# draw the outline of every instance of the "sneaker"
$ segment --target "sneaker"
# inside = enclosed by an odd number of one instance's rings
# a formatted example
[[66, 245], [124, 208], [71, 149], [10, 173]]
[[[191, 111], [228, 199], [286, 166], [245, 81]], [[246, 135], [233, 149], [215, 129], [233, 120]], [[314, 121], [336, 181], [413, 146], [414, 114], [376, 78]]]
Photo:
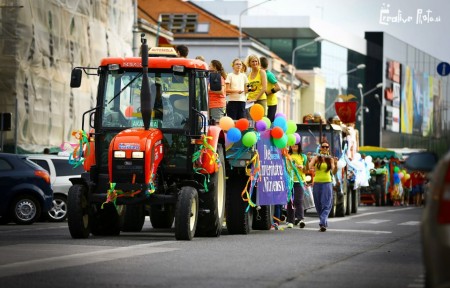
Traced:
[[296, 218], [295, 217], [294, 224], [296, 226], [299, 224], [300, 220]]
[[302, 221], [304, 220], [300, 220], [299, 225], [300, 228], [304, 228], [306, 224]]
[[276, 231], [277, 229], [278, 231], [279, 227], [278, 223], [273, 223], [272, 226]]
[[320, 231], [321, 232], [325, 232], [326, 231], [326, 227], [324, 226], [320, 226], [319, 232]]
[[294, 227], [293, 223], [288, 223], [287, 226], [287, 228], [293, 228]]

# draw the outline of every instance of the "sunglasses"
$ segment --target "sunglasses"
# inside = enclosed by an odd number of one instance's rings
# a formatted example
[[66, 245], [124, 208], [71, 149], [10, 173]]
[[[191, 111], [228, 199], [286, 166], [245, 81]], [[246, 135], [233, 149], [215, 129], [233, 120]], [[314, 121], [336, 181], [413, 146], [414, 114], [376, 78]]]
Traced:
[[325, 148], [329, 148], [329, 146], [327, 145], [323, 145], [320, 147]]

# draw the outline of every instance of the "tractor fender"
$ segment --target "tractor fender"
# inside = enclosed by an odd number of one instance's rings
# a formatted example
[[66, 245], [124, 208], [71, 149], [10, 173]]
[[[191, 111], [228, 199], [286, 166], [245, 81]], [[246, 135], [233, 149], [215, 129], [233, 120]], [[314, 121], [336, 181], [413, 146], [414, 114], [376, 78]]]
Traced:
[[[206, 152], [202, 154], [201, 166], [203, 169], [202, 173], [209, 174], [214, 173], [218, 171], [218, 163], [216, 162], [215, 153], [209, 149], [206, 149]], [[224, 134], [222, 129], [218, 126], [210, 126], [208, 131], [207, 138], [207, 143], [213, 148], [216, 153], [219, 141], [224, 141]]]

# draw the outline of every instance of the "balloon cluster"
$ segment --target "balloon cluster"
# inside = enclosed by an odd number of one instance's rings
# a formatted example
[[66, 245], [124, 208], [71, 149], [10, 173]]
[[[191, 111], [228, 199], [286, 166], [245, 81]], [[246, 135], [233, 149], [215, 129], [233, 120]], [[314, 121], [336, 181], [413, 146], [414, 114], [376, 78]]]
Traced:
[[297, 128], [296, 123], [292, 120], [286, 120], [286, 116], [282, 113], [277, 113], [272, 124], [269, 118], [264, 116], [264, 107], [259, 104], [255, 104], [250, 108], [249, 113], [254, 123], [254, 129], [249, 129], [250, 124], [248, 120], [244, 118], [238, 119], [235, 124], [233, 119], [227, 116], [223, 117], [219, 120], [219, 125], [223, 131], [227, 131], [227, 142], [235, 143], [241, 140], [243, 145], [247, 147], [251, 147], [256, 144], [258, 137], [257, 132], [262, 132], [270, 130], [271, 139], [276, 147], [281, 149], [287, 146], [291, 146], [299, 143], [301, 139], [300, 135], [296, 132]]
[[409, 175], [405, 169], [400, 169], [400, 167], [396, 166], [395, 166], [393, 170], [394, 170], [394, 174], [393, 176], [394, 180], [394, 184], [398, 184], [401, 182], [405, 183], [404, 182], [410, 179], [410, 173]]

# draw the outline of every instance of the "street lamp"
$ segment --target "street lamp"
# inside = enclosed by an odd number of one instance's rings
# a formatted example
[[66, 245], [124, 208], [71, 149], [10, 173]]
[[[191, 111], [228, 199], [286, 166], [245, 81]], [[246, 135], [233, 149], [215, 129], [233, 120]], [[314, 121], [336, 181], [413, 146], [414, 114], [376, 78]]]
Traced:
[[334, 101], [335, 103], [339, 96], [340, 95], [342, 95], [342, 91], [341, 80], [342, 77], [349, 74], [354, 72], [358, 70], [365, 69], [366, 65], [364, 64], [360, 64], [355, 67], [356, 68], [351, 69], [344, 73], [339, 74], [338, 79], [338, 94], [335, 100], [327, 107], [325, 111], [325, 115], [327, 114], [330, 109], [334, 107]]
[[291, 102], [290, 107], [291, 113], [290, 111], [291, 118], [293, 114], [294, 93], [293, 84], [294, 80], [294, 76], [296, 73], [296, 67], [294, 62], [295, 60], [295, 52], [298, 50], [316, 43], [323, 40], [321, 37], [317, 37], [312, 41], [298, 46], [293, 49], [292, 54], [292, 60], [291, 64], [293, 65], [293, 71], [291, 74], [291, 79], [290, 83], [291, 89], [290, 94]]
[[258, 6], [270, 1], [272, 0], [267, 0], [257, 4], [256, 4], [252, 6], [248, 7], [240, 12], [239, 17], [239, 59], [241, 59], [242, 53], [242, 30], [241, 19], [243, 14], [250, 9], [251, 9]]
[[368, 112], [368, 108], [364, 106], [364, 98], [365, 96], [382, 87], [383, 85], [383, 83], [379, 83], [373, 88], [369, 90], [365, 93], [362, 92], [363, 86], [360, 82], [357, 86], [358, 90], [359, 88], [361, 99], [361, 104], [359, 110], [357, 111], [357, 115], [360, 111], [361, 115], [361, 124], [360, 133], [361, 131], [360, 140], [360, 146], [364, 146], [364, 111]]
[[355, 67], [356, 68], [351, 69], [346, 72], [339, 75], [338, 81], [339, 89], [339, 93], [337, 94], [341, 95], [342, 94], [342, 90], [341, 79], [342, 77], [354, 72], [361, 69], [363, 69], [367, 66], [364, 64], [360, 64]]

